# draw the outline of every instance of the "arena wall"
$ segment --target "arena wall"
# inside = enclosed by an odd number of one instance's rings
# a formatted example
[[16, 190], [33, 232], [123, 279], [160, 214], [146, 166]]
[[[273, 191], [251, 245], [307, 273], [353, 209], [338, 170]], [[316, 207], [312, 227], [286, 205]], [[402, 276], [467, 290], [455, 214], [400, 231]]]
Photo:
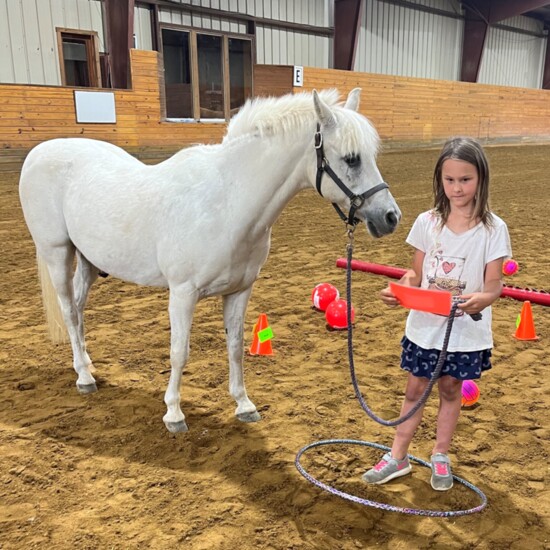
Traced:
[[[292, 88], [292, 71], [286, 67], [277, 68], [257, 66], [255, 72], [255, 88], [262, 96], [270, 92], [279, 94], [289, 90], [298, 91], [336, 87], [344, 94], [357, 85], [363, 89], [361, 110], [376, 126], [384, 142], [391, 146], [423, 146], [440, 143], [449, 135], [466, 134], [480, 138], [485, 143], [550, 141], [550, 91], [464, 83], [460, 82], [412, 78], [304, 67], [304, 88]], [[157, 154], [158, 158], [191, 144], [220, 142], [225, 131], [225, 123], [166, 122], [162, 118], [163, 88], [161, 67], [156, 51], [131, 50], [133, 90], [114, 90], [117, 120], [115, 124], [77, 124], [75, 117], [74, 88], [22, 85], [0, 85], [0, 150], [4, 154], [25, 153], [38, 143], [51, 138], [77, 136], [107, 140], [143, 157]]]
[[305, 67], [304, 72], [304, 89], [308, 90], [334, 87], [344, 92], [356, 87], [362, 87], [361, 110], [374, 124], [385, 142], [395, 145], [423, 145], [438, 144], [451, 135], [467, 135], [478, 138], [485, 143], [504, 143], [543, 142], [550, 141], [550, 90], [510, 87], [444, 80], [437, 80], [332, 70], [322, 70]]

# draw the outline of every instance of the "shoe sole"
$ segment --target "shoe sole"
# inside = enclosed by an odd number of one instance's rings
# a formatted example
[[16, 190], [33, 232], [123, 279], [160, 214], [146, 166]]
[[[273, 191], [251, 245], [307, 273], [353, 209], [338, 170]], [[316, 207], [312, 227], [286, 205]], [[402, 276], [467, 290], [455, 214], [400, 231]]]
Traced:
[[435, 487], [432, 480], [431, 481], [431, 488], [437, 491], [446, 491], [450, 490], [453, 486], [454, 485], [452, 481], [451, 484], [449, 487]]
[[383, 479], [375, 482], [372, 482], [365, 479], [363, 475], [362, 479], [367, 483], [370, 484], [380, 485], [390, 481], [396, 478], [406, 475], [410, 473], [412, 469], [411, 465], [409, 463], [408, 467], [401, 470], [397, 471]]

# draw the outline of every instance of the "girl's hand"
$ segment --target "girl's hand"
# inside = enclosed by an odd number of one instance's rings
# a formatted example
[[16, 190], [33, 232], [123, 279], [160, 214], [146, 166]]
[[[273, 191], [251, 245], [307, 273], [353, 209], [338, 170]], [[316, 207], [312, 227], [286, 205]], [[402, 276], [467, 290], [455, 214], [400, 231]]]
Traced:
[[482, 292], [466, 294], [459, 297], [467, 301], [458, 305], [458, 308], [471, 315], [478, 313], [493, 303], [500, 296], [502, 288], [501, 278], [503, 258], [500, 258], [487, 264], [485, 268], [484, 288]]
[[480, 312], [491, 304], [492, 302], [491, 296], [486, 293], [479, 292], [477, 293], [468, 294], [460, 296], [460, 298], [466, 301], [458, 305], [458, 309], [463, 310], [466, 314], [472, 315]]
[[381, 299], [386, 305], [394, 307], [399, 305], [399, 302], [388, 286], [380, 292], [380, 297]]

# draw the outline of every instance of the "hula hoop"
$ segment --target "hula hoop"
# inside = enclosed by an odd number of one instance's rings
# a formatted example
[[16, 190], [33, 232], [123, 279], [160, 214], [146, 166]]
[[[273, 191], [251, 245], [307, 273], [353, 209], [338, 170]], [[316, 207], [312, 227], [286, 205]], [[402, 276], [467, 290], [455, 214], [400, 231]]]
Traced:
[[[333, 439], [314, 442], [302, 448], [296, 456], [295, 465], [302, 476], [315, 485], [322, 489], [338, 496], [344, 499], [360, 504], [384, 510], [414, 515], [434, 517], [454, 517], [468, 515], [482, 511], [487, 506], [487, 499], [484, 493], [476, 487], [467, 481], [453, 474], [453, 479], [460, 483], [478, 495], [481, 500], [481, 504], [473, 508], [453, 511], [442, 511], [421, 509], [405, 508], [369, 500], [361, 498], [339, 490], [331, 486], [319, 481], [308, 473], [300, 463], [301, 456], [308, 450], [316, 447], [333, 444], [346, 444], [366, 446], [390, 452], [391, 448], [380, 444], [358, 440], [342, 439]], [[430, 467], [429, 463], [412, 455], [408, 454], [409, 459], [423, 466]]]

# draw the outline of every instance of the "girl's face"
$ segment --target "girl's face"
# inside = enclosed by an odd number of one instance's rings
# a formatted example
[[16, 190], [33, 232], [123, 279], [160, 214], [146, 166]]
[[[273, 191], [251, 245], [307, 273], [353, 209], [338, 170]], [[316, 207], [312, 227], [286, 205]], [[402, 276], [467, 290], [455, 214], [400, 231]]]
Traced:
[[465, 161], [454, 159], [448, 159], [443, 162], [442, 167], [441, 176], [444, 192], [450, 203], [451, 208], [469, 209], [473, 211], [477, 189], [479, 182], [479, 176], [476, 166]]

